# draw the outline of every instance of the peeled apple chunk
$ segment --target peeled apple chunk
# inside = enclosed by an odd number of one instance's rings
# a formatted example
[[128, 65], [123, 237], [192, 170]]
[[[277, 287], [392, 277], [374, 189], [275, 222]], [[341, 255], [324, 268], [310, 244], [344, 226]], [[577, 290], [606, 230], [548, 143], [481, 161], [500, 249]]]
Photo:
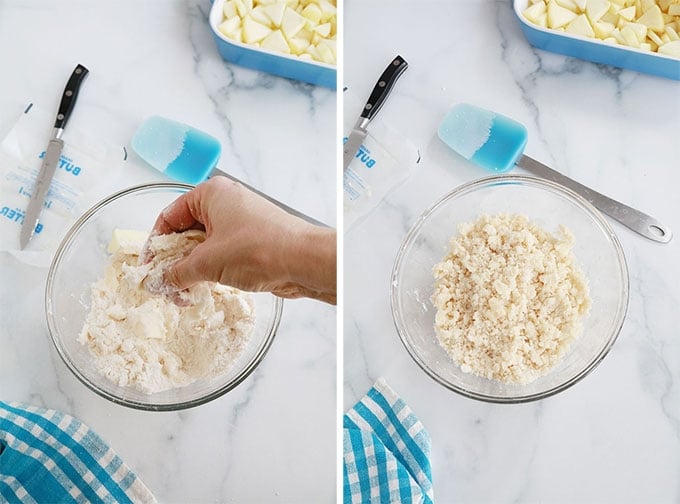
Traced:
[[229, 39], [282, 54], [290, 54], [308, 60], [318, 61], [330, 65], [335, 65], [337, 58], [336, 43], [337, 21], [337, 7], [336, 0], [225, 0], [222, 9], [222, 19], [218, 27], [219, 32]]
[[618, 44], [645, 51], [653, 52], [680, 59], [680, 0], [529, 0], [529, 5], [523, 12], [523, 16], [530, 22], [538, 26], [588, 38], [594, 38], [610, 43]]

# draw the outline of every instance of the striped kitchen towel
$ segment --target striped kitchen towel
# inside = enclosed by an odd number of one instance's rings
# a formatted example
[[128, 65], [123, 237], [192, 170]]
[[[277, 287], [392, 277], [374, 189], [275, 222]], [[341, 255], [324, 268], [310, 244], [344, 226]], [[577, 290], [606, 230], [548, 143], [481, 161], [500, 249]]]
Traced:
[[101, 438], [77, 419], [57, 411], [0, 401], [0, 503], [57, 503], [92, 502], [116, 503], [157, 502], [148, 489]]
[[343, 416], [343, 485], [344, 503], [419, 503], [430, 504], [434, 501], [430, 461], [430, 437], [422, 424], [405, 403], [381, 378], [355, 406]]

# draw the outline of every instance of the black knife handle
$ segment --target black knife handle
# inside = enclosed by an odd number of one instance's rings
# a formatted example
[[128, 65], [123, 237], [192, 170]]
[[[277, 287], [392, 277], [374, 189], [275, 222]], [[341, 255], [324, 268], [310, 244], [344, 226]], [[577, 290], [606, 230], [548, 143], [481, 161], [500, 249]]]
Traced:
[[87, 68], [80, 64], [78, 64], [69, 79], [64, 91], [59, 107], [57, 116], [54, 127], [62, 129], [66, 126], [74, 107], [82, 83], [89, 72]]
[[398, 54], [381, 75], [372, 92], [360, 116], [370, 121], [375, 116], [382, 106], [389, 95], [395, 83], [400, 76], [407, 68], [409, 64]]

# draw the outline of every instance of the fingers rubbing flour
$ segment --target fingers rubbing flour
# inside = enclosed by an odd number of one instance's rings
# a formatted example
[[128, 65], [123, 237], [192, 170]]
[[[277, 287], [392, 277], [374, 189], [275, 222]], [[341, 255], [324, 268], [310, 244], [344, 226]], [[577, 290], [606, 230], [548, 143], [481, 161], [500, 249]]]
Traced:
[[[164, 281], [165, 270], [177, 260], [184, 257], [205, 239], [205, 232], [196, 230], [152, 236], [140, 231], [116, 230], [109, 246], [110, 262], [103, 276], [91, 286], [91, 308], [79, 337], [81, 343], [88, 346], [99, 372], [118, 385], [132, 387], [149, 394], [187, 385], [197, 380], [211, 378], [227, 372], [243, 351], [253, 331], [255, 316], [251, 295], [234, 288], [211, 282], [201, 282], [179, 293]], [[147, 263], [139, 259], [148, 244]]]

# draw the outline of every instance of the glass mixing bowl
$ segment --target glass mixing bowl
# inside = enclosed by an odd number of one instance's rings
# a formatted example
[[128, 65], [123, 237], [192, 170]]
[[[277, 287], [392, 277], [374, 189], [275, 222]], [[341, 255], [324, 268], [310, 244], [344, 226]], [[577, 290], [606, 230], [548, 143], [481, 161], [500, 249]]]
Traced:
[[[628, 270], [620, 243], [606, 220], [590, 203], [572, 191], [552, 182], [532, 177], [511, 175], [489, 177], [462, 185], [444, 196], [421, 215], [406, 236], [400, 248], [392, 271], [391, 294], [392, 313], [399, 336], [410, 355], [425, 372], [442, 385], [465, 396], [490, 402], [507, 403], [524, 402], [544, 398], [566, 389], [586, 376], [606, 355], [618, 336], [627, 310], [629, 290]], [[588, 282], [592, 304], [589, 314], [583, 320], [583, 332], [572, 344], [560, 363], [546, 374], [527, 384], [505, 383], [462, 372], [459, 366], [440, 345], [434, 331], [435, 310], [430, 300], [434, 283], [432, 269], [446, 254], [450, 240], [456, 234], [459, 223], [475, 221], [481, 214], [522, 214], [541, 227], [554, 233], [562, 223], [575, 235], [574, 255]]]
[[71, 228], [58, 248], [49, 271], [46, 288], [46, 309], [49, 332], [56, 349], [65, 364], [78, 379], [96, 393], [118, 404], [144, 410], [169, 411], [194, 407], [219, 397], [238, 385], [257, 367], [271, 345], [280, 321], [283, 300], [268, 293], [253, 293], [256, 322], [254, 330], [244, 351], [226, 373], [212, 379], [199, 380], [187, 386], [149, 395], [130, 387], [120, 387], [97, 372], [89, 348], [76, 341], [90, 308], [90, 285], [102, 276], [109, 259], [107, 248], [115, 228], [150, 230], [160, 212], [180, 195], [192, 189], [191, 185], [172, 183], [151, 183], [128, 188], [108, 197], [86, 212]]

